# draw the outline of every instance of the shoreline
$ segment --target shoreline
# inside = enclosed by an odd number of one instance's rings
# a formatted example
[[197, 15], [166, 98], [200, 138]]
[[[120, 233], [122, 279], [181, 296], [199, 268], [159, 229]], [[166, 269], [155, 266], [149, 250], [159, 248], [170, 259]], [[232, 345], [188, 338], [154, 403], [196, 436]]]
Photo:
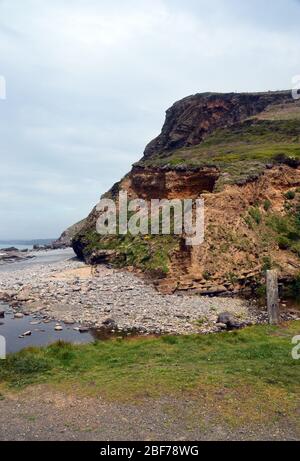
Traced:
[[[205, 297], [184, 294], [160, 294], [154, 287], [132, 273], [103, 266], [92, 267], [74, 258], [70, 259], [66, 251], [60, 254], [66, 254], [66, 259], [56, 262], [28, 264], [19, 269], [17, 264], [14, 264], [14, 270], [0, 271], [0, 300], [9, 304], [16, 312], [39, 316], [45, 319], [69, 324], [74, 323], [97, 329], [106, 328], [112, 331], [130, 332], [134, 331], [143, 334], [185, 334], [214, 333], [224, 330], [224, 324], [218, 324], [218, 316], [226, 310], [241, 326], [267, 322], [267, 311], [257, 307], [256, 303], [239, 298]], [[284, 320], [297, 320], [297, 315], [284, 314]], [[49, 250], [47, 254], [51, 257]]]

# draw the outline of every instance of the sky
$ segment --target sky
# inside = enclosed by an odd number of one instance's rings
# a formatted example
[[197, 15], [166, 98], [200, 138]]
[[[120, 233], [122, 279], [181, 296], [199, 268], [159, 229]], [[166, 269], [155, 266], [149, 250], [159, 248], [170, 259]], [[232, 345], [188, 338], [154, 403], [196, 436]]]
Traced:
[[130, 170], [132, 163], [141, 158], [145, 145], [160, 132], [166, 109], [176, 101], [188, 95], [208, 91], [257, 91], [287, 89], [291, 88], [292, 77], [300, 74], [300, 2], [296, 0], [184, 0], [42, 0], [0, 0], [0, 85], [4, 77], [6, 84], [6, 100], [0, 99], [0, 239], [24, 239], [57, 237], [65, 228], [86, 216], [104, 192]]

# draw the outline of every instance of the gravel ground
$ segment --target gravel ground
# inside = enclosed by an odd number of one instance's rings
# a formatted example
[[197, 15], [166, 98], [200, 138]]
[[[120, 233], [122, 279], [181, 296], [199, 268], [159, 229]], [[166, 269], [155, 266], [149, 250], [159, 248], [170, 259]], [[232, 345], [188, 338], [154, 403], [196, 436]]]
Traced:
[[201, 332], [205, 333], [219, 331], [221, 326], [216, 325], [218, 314], [225, 311], [230, 312], [238, 322], [254, 323], [263, 320], [265, 315], [257, 311], [254, 305], [237, 298], [215, 298], [174, 294], [170, 295], [164, 295], [156, 291], [154, 287], [132, 273], [113, 269], [100, 265], [95, 273], [90, 267], [74, 259], [68, 259], [48, 264], [22, 266], [21, 270], [0, 271], [0, 299], [7, 301], [18, 311], [38, 315], [42, 317], [60, 321], [80, 323], [87, 326], [99, 328], [105, 325], [124, 331], [136, 330], [146, 333], [173, 333], [184, 334]]
[[[140, 402], [130, 403], [110, 402], [97, 398], [76, 397], [45, 389], [40, 386], [17, 394], [8, 395], [0, 403], [1, 407], [0, 418], [0, 440], [28, 441], [33, 440], [54, 440], [58, 441], [75, 440], [122, 441], [139, 440], [145, 441], [158, 440], [178, 441], [193, 440], [299, 440], [299, 432], [296, 426], [286, 418], [277, 418], [277, 421], [252, 425], [250, 421], [244, 426], [232, 427], [224, 423], [212, 408], [208, 408], [203, 400], [199, 401], [182, 396], [181, 398], [162, 397], [158, 399], [145, 399]], [[216, 406], [221, 397], [216, 396]]]

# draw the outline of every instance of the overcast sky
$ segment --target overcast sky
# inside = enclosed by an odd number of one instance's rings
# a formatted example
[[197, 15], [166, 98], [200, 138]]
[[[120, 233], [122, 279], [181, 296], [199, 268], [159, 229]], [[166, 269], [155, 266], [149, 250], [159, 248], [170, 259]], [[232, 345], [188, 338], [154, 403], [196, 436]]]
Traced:
[[184, 0], [0, 0], [0, 74], [6, 78], [7, 100], [0, 100], [0, 239], [56, 237], [68, 226], [86, 216], [101, 194], [124, 175], [141, 156], [145, 145], [160, 131], [166, 109], [177, 100], [190, 94], [206, 91], [252, 91], [286, 89], [292, 87], [291, 78], [300, 73], [300, 2], [296, 0]]

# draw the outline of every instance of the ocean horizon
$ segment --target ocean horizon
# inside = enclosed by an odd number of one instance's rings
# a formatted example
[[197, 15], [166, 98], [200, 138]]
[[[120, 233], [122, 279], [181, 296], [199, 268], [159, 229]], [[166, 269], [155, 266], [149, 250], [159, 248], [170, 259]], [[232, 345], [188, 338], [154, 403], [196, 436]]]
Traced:
[[0, 250], [3, 249], [11, 247], [14, 247], [19, 250], [23, 250], [27, 249], [29, 250], [33, 249], [33, 245], [31, 244], [16, 244], [4, 243], [0, 243]]
[[38, 245], [45, 245], [49, 244], [55, 240], [56, 239], [38, 239], [26, 240], [16, 239], [14, 240], [0, 240], [0, 249], [6, 249], [4, 248], [14, 247], [18, 249], [19, 250], [30, 249], [28, 250], [33, 249], [33, 245], [37, 244]]

